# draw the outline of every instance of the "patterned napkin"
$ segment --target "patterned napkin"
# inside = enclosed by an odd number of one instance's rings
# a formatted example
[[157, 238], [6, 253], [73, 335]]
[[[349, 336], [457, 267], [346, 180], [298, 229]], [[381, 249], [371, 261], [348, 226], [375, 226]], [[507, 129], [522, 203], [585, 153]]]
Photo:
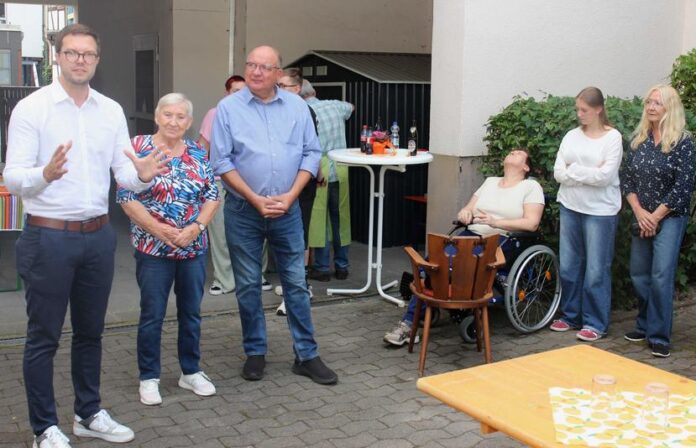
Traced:
[[669, 394], [669, 408], [665, 417], [666, 422], [664, 426], [640, 417], [643, 404], [643, 394], [631, 392], [620, 392], [616, 394], [616, 401], [609, 405], [593, 404], [591, 391], [576, 388], [570, 389], [555, 387], [549, 389], [557, 441], [567, 445], [583, 445], [594, 447], [696, 447], [696, 395], [683, 396]]

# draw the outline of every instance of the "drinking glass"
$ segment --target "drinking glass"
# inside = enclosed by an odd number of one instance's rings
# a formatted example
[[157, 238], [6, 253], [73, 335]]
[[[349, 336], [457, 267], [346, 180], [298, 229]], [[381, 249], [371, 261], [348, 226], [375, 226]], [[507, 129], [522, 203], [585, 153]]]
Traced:
[[645, 385], [643, 404], [641, 412], [641, 420], [645, 428], [649, 430], [661, 430], [665, 428], [667, 421], [667, 412], [669, 405], [669, 387], [665, 384], [656, 382], [652, 382]]
[[616, 379], [613, 375], [605, 374], [598, 374], [593, 377], [592, 384], [592, 409], [600, 411], [609, 411], [616, 397]]

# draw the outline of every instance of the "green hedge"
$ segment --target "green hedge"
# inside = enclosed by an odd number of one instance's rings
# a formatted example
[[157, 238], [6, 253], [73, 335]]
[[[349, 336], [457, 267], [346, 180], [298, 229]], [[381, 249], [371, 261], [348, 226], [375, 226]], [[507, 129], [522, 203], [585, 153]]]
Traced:
[[[549, 200], [541, 224], [541, 229], [549, 245], [557, 249], [558, 243], [558, 205], [555, 201], [558, 185], [553, 177], [553, 167], [558, 149], [565, 133], [577, 126], [574, 97], [559, 97], [550, 95], [540, 100], [520, 95], [499, 114], [490, 117], [485, 138], [489, 153], [483, 160], [481, 171], [484, 176], [500, 175], [502, 162], [508, 151], [515, 146], [528, 147], [534, 163], [534, 175], [541, 184]], [[617, 232], [613, 270], [613, 308], [630, 308], [635, 305], [629, 273], [630, 238], [629, 228], [631, 216], [630, 206], [624, 201]], [[624, 153], [629, 150], [629, 139], [641, 116], [642, 102], [641, 98], [626, 99], [608, 97], [605, 103], [609, 119], [624, 138]], [[691, 281], [696, 280], [696, 226], [692, 221], [688, 227], [680, 258], [677, 281], [681, 290]], [[696, 131], [696, 116], [687, 111], [687, 128]]]

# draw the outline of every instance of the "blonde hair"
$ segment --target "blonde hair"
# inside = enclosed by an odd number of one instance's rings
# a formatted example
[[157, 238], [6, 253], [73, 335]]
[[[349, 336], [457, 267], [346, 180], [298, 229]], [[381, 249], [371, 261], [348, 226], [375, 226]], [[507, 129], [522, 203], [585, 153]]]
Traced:
[[[677, 92], [673, 87], [667, 85], [659, 84], [650, 88], [645, 96], [644, 102], [647, 106], [648, 99], [653, 92], [657, 91], [660, 95], [663, 107], [665, 108], [665, 114], [659, 122], [659, 127], [661, 139], [661, 152], [667, 154], [687, 134], [684, 108]], [[651, 126], [647, 118], [646, 107], [644, 107], [639, 124], [632, 135], [631, 148], [635, 149], [647, 139]]]

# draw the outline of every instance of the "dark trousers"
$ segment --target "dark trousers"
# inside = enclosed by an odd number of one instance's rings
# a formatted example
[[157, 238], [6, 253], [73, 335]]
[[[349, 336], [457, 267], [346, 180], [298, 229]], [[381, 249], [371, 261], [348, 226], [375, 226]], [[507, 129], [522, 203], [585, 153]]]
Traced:
[[57, 349], [68, 305], [73, 329], [71, 356], [72, 381], [75, 394], [74, 413], [84, 419], [100, 411], [100, 397], [101, 341], [107, 304], [113, 278], [116, 237], [111, 225], [107, 224], [98, 231], [90, 233], [72, 232], [43, 228], [27, 225], [16, 245], [17, 268], [26, 286], [26, 307], [28, 322], [23, 367], [30, 423], [35, 434], [40, 434], [49, 427], [58, 424], [53, 385], [53, 360]]

